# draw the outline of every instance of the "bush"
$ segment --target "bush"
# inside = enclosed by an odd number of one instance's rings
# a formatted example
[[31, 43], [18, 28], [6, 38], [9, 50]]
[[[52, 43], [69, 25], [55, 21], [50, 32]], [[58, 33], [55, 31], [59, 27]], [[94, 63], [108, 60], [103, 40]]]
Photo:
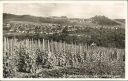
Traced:
[[51, 66], [50, 62], [48, 62], [48, 54], [45, 52], [43, 52], [39, 49], [37, 49], [35, 53], [36, 55], [36, 63], [37, 67], [41, 65], [43, 68], [50, 68]]
[[25, 48], [21, 47], [18, 51], [18, 61], [17, 65], [19, 73], [20, 72], [25, 72], [30, 73], [31, 69], [31, 58], [29, 57], [29, 53], [26, 52]]

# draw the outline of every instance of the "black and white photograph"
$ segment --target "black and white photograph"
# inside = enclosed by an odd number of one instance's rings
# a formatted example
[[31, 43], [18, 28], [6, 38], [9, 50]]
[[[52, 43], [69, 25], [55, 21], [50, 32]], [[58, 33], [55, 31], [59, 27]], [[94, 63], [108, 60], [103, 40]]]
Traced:
[[107, 78], [111, 79], [116, 78], [125, 78], [125, 38], [126, 16], [126, 4], [125, 6], [126, 1], [75, 1], [73, 2], [68, 1], [64, 2], [41, 2], [35, 3], [11, 3], [3, 3], [3, 29], [2, 27], [3, 33], [3, 74], [3, 78], [61, 78]]

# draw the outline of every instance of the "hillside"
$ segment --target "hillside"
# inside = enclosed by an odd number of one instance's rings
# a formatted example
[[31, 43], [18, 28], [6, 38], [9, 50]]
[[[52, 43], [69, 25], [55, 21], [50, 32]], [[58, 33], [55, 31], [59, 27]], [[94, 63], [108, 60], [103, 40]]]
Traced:
[[58, 18], [46, 17], [39, 17], [27, 15], [17, 15], [11, 14], [3, 13], [3, 20], [7, 22], [10, 21], [25, 21], [29, 22], [42, 23], [58, 23], [56, 24], [68, 23], [67, 19], [62, 18]]
[[4, 16], [3, 35], [8, 37], [13, 36], [17, 37], [21, 39], [26, 38], [26, 37], [29, 38], [44, 39], [56, 41], [64, 41], [67, 43], [75, 43], [80, 44], [78, 43], [86, 44], [90, 45], [93, 41], [94, 42], [99, 46], [106, 47], [111, 47], [124, 48], [125, 46], [125, 23], [121, 23], [123, 22], [119, 20], [108, 19], [110, 18], [103, 16], [97, 16], [87, 19], [74, 18], [60, 17], [38, 17], [27, 15], [16, 15], [3, 13]]
[[125, 19], [113, 19], [121, 23], [125, 23]]
[[82, 25], [86, 26], [86, 25], [90, 26], [90, 27], [99, 25], [102, 26], [115, 26], [119, 25], [120, 26], [124, 24], [125, 24], [124, 21], [124, 19], [112, 19], [114, 20], [107, 18], [109, 17], [101, 16], [95, 16], [91, 18], [87, 19], [73, 18], [69, 18], [61, 16], [63, 17], [39, 17], [27, 15], [18, 15], [3, 13], [3, 18], [4, 22], [13, 21], [25, 21], [29, 22], [42, 23], [51, 23], [60, 24], [64, 24], [68, 25], [66, 24], [73, 25], [80, 25], [84, 26]]
[[104, 25], [102, 26], [106, 25], [110, 26], [121, 25], [121, 24], [113, 20], [108, 18], [109, 17], [101, 16], [95, 16], [91, 18], [92, 23], [95, 23], [99, 25]]

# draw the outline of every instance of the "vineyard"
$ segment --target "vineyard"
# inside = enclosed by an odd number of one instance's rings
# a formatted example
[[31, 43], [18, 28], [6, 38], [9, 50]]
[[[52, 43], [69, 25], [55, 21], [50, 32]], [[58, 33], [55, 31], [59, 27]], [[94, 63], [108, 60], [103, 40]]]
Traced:
[[123, 49], [111, 48], [95, 46], [89, 46], [85, 44], [68, 44], [62, 41], [58, 42], [50, 40], [42, 39], [43, 40], [37, 39], [24, 39], [20, 40], [14, 37], [12, 38], [3, 37], [3, 77], [6, 78], [122, 78], [126, 75], [124, 75], [125, 57], [125, 50]]

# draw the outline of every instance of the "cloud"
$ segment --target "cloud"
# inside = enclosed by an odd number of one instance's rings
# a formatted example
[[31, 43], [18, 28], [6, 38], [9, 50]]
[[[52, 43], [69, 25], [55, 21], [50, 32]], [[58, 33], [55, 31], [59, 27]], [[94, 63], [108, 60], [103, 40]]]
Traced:
[[74, 17], [83, 18], [87, 18], [97, 15], [104, 15], [111, 18], [125, 18], [124, 14], [126, 11], [124, 4], [125, 3], [120, 1], [116, 2], [116, 1], [114, 2], [110, 1], [104, 2], [106, 1], [99, 1], [95, 2], [95, 1], [93, 2], [87, 1], [83, 3], [79, 2], [81, 3], [5, 3], [4, 6], [4, 12], [9, 13], [11, 13], [21, 15], [25, 14], [37, 16], [63, 16]]

